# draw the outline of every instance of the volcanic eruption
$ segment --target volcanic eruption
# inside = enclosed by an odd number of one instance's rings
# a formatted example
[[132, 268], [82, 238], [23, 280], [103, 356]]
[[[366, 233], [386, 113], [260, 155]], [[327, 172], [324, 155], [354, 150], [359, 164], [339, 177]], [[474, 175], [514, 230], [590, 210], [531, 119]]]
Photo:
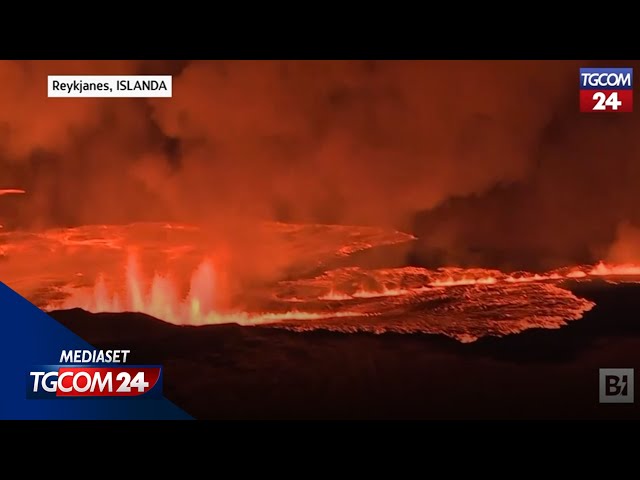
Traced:
[[[495, 62], [2, 62], [0, 71], [9, 86], [1, 91], [6, 107], [0, 115], [0, 168], [3, 176], [33, 192], [0, 211], [11, 227], [0, 233], [0, 279], [46, 311], [80, 308], [92, 312], [141, 312], [171, 324], [197, 326], [228, 323], [288, 329], [442, 334], [464, 342], [517, 333], [532, 328], [560, 328], [593, 308], [595, 303], [571, 292], [575, 282], [632, 282], [640, 279], [640, 259], [621, 246], [620, 226], [637, 222], [637, 145], [620, 147], [635, 128], [636, 119], [582, 119], [574, 114], [576, 63]], [[57, 73], [174, 73], [173, 99], [45, 99], [39, 92], [39, 82], [54, 66]], [[11, 91], [31, 92], [23, 105]], [[616, 185], [609, 196], [595, 195], [606, 185]], [[3, 189], [0, 196], [26, 192], [18, 189]]]
[[[439, 333], [467, 342], [488, 335], [501, 336], [533, 328], [559, 328], [592, 308], [594, 304], [573, 294], [565, 285], [570, 282], [605, 278], [611, 282], [640, 280], [640, 265], [598, 265], [560, 268], [546, 273], [513, 272], [505, 273], [495, 269], [447, 267], [434, 269], [420, 267], [370, 268], [342, 265], [345, 259], [357, 252], [383, 245], [400, 245], [414, 240], [411, 235], [367, 227], [316, 225], [264, 224], [259, 228], [277, 237], [295, 232], [289, 236], [287, 275], [265, 282], [246, 284], [235, 292], [224, 269], [228, 264], [218, 263], [202, 231], [194, 226], [163, 224], [133, 224], [124, 226], [105, 225], [53, 230], [37, 233], [13, 232], [3, 234], [4, 271], [8, 278], [7, 283], [46, 310], [81, 308], [91, 312], [141, 312], [173, 324], [193, 326], [232, 323], [249, 326], [262, 325], [299, 331], [322, 329], [344, 332], [366, 332]], [[305, 251], [306, 244], [316, 242], [321, 234], [326, 251]]]

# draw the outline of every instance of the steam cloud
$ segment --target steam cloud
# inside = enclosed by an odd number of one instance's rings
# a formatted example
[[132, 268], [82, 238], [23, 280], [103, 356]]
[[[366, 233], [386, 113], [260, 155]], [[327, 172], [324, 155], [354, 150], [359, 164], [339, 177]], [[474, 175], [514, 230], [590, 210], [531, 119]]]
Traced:
[[[428, 261], [438, 251], [446, 262], [482, 263], [485, 249], [543, 252], [549, 262], [607, 255], [619, 225], [638, 222], [640, 163], [639, 158], [636, 115], [586, 115], [578, 113], [577, 71], [588, 62], [292, 61], [139, 62], [30, 62], [0, 62], [0, 188], [24, 188], [30, 195], [0, 206], [0, 216], [11, 218], [3, 223], [24, 227], [162, 219], [204, 222], [231, 240], [251, 243], [255, 239], [242, 225], [256, 219], [309, 222], [389, 225], [415, 229], [422, 237], [417, 255]], [[174, 74], [173, 99], [46, 99], [46, 76], [50, 74]], [[428, 212], [413, 222], [418, 211]], [[490, 260], [509, 264], [503, 257]]]

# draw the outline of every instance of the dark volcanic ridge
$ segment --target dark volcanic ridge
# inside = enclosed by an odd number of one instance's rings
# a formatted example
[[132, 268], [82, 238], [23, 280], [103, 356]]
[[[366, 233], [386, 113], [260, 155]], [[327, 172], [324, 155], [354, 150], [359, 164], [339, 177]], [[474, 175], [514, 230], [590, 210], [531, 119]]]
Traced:
[[389, 332], [382, 335], [367, 333], [349, 334], [325, 330], [294, 332], [261, 326], [217, 325], [194, 327], [172, 325], [138, 313], [112, 313], [92, 314], [79, 309], [51, 312], [52, 316], [98, 348], [126, 348], [132, 351], [131, 362], [143, 364], [163, 364], [165, 372], [165, 395], [199, 419], [529, 419], [640, 418], [637, 405], [599, 405], [598, 400], [598, 368], [640, 368], [640, 324], [636, 318], [640, 305], [640, 284], [614, 285], [600, 280], [568, 285], [575, 294], [594, 302], [596, 306], [581, 319], [559, 329], [533, 328], [519, 334], [500, 337], [486, 336], [473, 343], [463, 344], [445, 335], [416, 333], [408, 335]]

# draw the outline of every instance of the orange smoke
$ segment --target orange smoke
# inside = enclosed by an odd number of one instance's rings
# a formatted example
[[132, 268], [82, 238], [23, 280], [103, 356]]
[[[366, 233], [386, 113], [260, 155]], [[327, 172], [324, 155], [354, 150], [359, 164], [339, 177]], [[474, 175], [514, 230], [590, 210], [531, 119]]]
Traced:
[[[25, 190], [19, 189], [0, 189], [0, 196], [12, 194], [22, 194], [26, 193]], [[0, 225], [0, 229], [4, 228], [4, 227], [1, 223]]]

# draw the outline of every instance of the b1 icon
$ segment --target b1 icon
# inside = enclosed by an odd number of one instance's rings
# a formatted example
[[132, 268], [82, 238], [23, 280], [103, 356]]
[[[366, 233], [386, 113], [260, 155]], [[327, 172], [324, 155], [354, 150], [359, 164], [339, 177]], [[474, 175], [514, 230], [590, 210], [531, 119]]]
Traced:
[[579, 81], [580, 89], [580, 111], [593, 113], [602, 112], [633, 112], [633, 68], [581, 68]]
[[634, 403], [634, 368], [601, 368], [599, 371], [599, 403]]

